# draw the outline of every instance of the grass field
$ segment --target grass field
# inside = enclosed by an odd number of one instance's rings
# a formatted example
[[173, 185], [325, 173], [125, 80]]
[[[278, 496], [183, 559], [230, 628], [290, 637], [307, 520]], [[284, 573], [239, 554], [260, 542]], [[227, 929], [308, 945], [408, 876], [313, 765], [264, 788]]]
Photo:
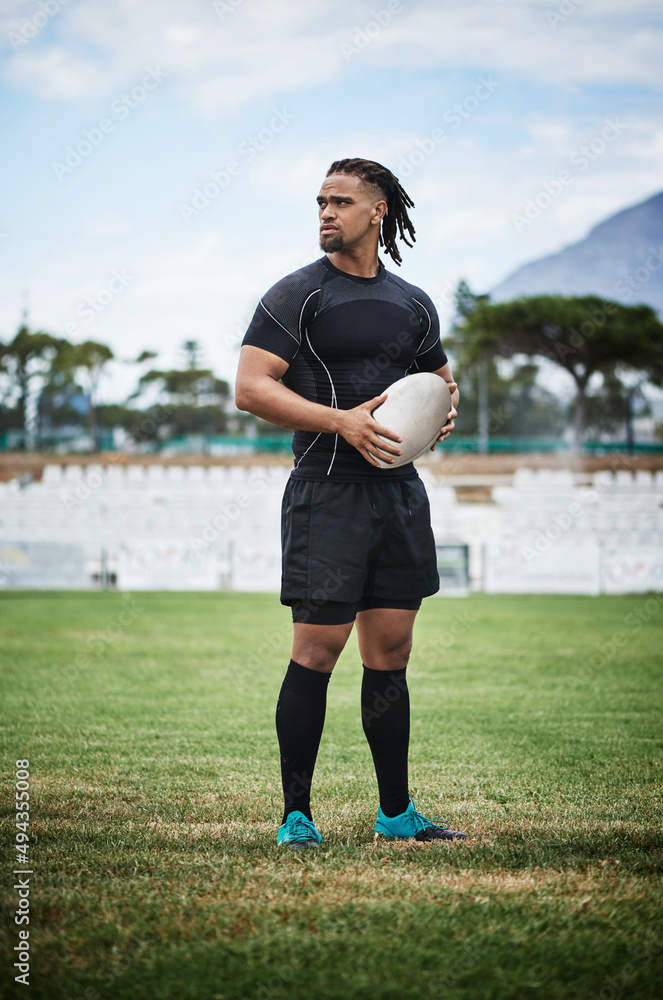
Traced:
[[[274, 721], [275, 700], [289, 655], [289, 619], [275, 596], [228, 594], [6, 594], [1, 597], [3, 800], [2, 996], [71, 1000], [314, 1000], [318, 998], [401, 1000], [657, 999], [663, 996], [662, 784], [663, 768], [663, 599], [654, 595], [604, 598], [490, 597], [424, 602], [409, 675], [412, 706], [411, 787], [421, 811], [469, 833], [466, 844], [372, 844], [377, 801], [372, 765], [359, 714], [360, 662], [352, 637], [331, 681], [326, 725], [314, 785], [314, 817], [325, 839], [321, 850], [302, 855], [275, 848], [281, 805]], [[15, 764], [27, 758], [30, 772], [30, 987], [14, 984], [17, 890], [13, 889]]]

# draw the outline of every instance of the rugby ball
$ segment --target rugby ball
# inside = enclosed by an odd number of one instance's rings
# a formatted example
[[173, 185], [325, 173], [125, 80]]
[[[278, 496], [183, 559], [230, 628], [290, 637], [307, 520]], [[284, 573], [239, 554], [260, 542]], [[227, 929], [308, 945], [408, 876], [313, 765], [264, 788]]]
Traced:
[[[430, 372], [419, 372], [398, 380], [385, 390], [388, 394], [387, 399], [372, 411], [372, 416], [383, 426], [396, 432], [403, 439], [399, 446], [404, 453], [392, 463], [387, 462], [375, 455], [376, 460], [381, 468], [398, 468], [418, 458], [435, 443], [451, 409], [451, 396], [446, 380]], [[378, 435], [382, 440], [389, 441], [385, 436]]]

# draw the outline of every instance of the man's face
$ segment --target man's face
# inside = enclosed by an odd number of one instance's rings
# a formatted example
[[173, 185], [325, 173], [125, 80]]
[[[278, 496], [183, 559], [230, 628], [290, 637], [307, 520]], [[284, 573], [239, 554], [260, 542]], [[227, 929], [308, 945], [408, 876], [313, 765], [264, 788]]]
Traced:
[[365, 187], [359, 177], [337, 174], [325, 177], [317, 199], [319, 210], [320, 232], [320, 247], [326, 253], [332, 253], [345, 249], [357, 248], [365, 238], [373, 240], [386, 209], [386, 202], [371, 192], [371, 187]]

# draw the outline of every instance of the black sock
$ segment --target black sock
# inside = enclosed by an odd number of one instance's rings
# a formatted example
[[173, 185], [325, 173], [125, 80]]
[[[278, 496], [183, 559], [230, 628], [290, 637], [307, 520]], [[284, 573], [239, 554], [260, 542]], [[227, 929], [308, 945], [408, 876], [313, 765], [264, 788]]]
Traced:
[[405, 811], [409, 804], [408, 781], [408, 755], [410, 720], [410, 705], [405, 669], [390, 671], [373, 670], [364, 666], [361, 694], [361, 706], [363, 727], [373, 758], [378, 784], [381, 808], [386, 816], [393, 817]]
[[279, 743], [284, 804], [283, 823], [291, 812], [299, 810], [311, 820], [310, 801], [310, 788], [325, 717], [327, 689], [331, 674], [307, 668], [291, 659], [282, 685], [278, 700], [276, 714], [276, 729]]

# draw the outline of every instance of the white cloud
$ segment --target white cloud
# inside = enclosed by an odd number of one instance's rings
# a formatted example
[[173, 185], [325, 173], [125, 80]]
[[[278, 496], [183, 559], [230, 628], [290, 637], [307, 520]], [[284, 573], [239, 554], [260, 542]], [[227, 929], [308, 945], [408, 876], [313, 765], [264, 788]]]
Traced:
[[14, 57], [8, 65], [4, 73], [5, 79], [15, 88], [30, 90], [47, 99], [76, 100], [83, 98], [89, 100], [104, 96], [108, 90], [110, 78], [89, 59], [69, 52], [62, 46], [53, 46], [43, 49], [30, 49]]
[[[9, 59], [4, 75], [14, 86], [29, 89], [46, 98], [73, 99], [104, 96], [130, 84], [151, 60], [165, 66], [199, 112], [214, 117], [261, 96], [270, 100], [275, 93], [300, 90], [342, 78], [347, 73], [364, 68], [475, 68], [538, 83], [554, 83], [567, 89], [574, 84], [608, 83], [653, 84], [661, 80], [662, 29], [642, 22], [656, 7], [645, 0], [581, 6], [557, 30], [550, 30], [545, 11], [556, 8], [555, 3], [509, 0], [497, 4], [483, 0], [403, 3], [404, 9], [382, 28], [375, 19], [376, 4], [357, 4], [352, 0], [245, 0], [220, 18], [209, 0], [106, 0], [84, 0], [73, 7], [64, 7], [51, 21], [58, 43], [48, 43], [41, 31]], [[20, 29], [19, 4], [9, 4], [0, 25], [6, 32]], [[367, 45], [348, 61], [341, 46], [357, 39], [357, 32], [364, 33]]]
[[420, 68], [442, 65], [446, 67], [473, 66], [518, 77], [535, 82], [556, 83], [567, 87], [575, 81], [584, 83], [627, 82], [653, 83], [661, 79], [660, 58], [662, 31], [654, 28], [643, 29], [637, 20], [638, 13], [655, 12], [654, 4], [646, 2], [627, 4], [623, 2], [578, 8], [562, 29], [551, 31], [545, 16], [547, 10], [556, 8], [556, 4], [537, 5], [528, 0], [507, 0], [499, 4], [486, 0], [463, 3], [458, 1], [443, 5], [413, 4], [411, 15], [398, 22], [399, 36], [389, 53], [389, 60], [402, 68], [410, 67], [415, 59]]
[[184, 25], [177, 23], [173, 23], [164, 30], [164, 37], [177, 48], [184, 48], [201, 41], [203, 33], [201, 28]]

